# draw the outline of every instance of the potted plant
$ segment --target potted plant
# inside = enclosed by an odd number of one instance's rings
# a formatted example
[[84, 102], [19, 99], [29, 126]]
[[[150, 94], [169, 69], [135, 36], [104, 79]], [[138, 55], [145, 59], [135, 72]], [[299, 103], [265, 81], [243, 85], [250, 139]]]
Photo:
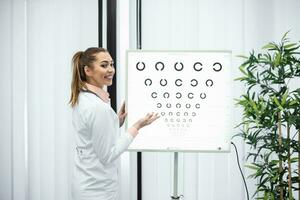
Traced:
[[296, 198], [300, 200], [299, 158], [300, 147], [299, 143], [300, 139], [300, 85], [291, 84], [294, 80], [299, 79], [300, 75], [300, 42], [292, 43], [287, 37], [287, 32], [282, 38], [280, 43], [271, 42], [264, 46], [262, 53], [256, 53], [252, 51], [249, 56], [240, 56], [245, 60], [239, 68], [243, 76], [236, 79], [245, 85], [246, 91], [236, 100], [238, 105], [243, 109], [243, 118], [238, 126], [240, 130], [238, 136], [241, 136], [250, 147], [247, 157], [249, 164], [245, 165], [250, 168], [254, 172], [248, 177], [257, 179], [256, 191], [254, 195], [255, 199], [276, 200], [292, 200]]

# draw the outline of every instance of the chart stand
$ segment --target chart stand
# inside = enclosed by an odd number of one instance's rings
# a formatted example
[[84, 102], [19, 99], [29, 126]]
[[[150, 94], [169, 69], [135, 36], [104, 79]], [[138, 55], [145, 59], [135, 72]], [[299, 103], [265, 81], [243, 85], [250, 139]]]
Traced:
[[174, 152], [174, 167], [173, 182], [173, 196], [171, 196], [171, 200], [183, 200], [183, 195], [179, 195], [178, 197], [178, 152]]

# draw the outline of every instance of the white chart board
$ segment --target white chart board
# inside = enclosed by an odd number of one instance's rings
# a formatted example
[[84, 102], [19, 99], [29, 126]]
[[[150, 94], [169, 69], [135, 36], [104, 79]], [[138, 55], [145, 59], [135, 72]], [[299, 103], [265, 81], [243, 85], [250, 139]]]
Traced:
[[158, 112], [161, 117], [152, 124], [141, 129], [138, 135], [128, 149], [134, 151], [170, 151], [179, 152], [183, 151], [226, 152], [230, 152], [230, 137], [233, 130], [232, 115], [233, 103], [232, 92], [231, 51], [159, 51], [127, 50], [126, 89], [126, 100], [128, 113], [127, 120], [127, 127], [131, 125], [148, 112]]

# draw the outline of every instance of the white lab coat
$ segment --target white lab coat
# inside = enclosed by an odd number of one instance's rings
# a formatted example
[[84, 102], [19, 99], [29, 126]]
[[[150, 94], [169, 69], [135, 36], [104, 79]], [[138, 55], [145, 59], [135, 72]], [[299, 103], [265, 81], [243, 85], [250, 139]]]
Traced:
[[95, 94], [88, 92], [80, 92], [79, 96], [78, 103], [73, 110], [73, 125], [76, 131], [75, 138], [76, 146], [75, 163], [72, 180], [72, 196], [73, 200], [118, 200], [118, 159], [121, 153], [125, 151], [134, 138], [127, 132], [120, 136], [119, 127], [119, 121], [118, 117], [109, 104], [104, 102]]

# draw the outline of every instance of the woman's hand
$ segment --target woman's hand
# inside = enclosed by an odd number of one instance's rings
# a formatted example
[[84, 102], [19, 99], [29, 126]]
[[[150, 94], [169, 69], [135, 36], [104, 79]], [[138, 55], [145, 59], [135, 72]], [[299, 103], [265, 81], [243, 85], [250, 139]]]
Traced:
[[133, 126], [134, 127], [138, 130], [144, 127], [145, 126], [149, 125], [161, 116], [158, 115], [158, 113], [151, 112], [153, 113], [148, 113], [147, 115], [136, 122]]
[[125, 103], [124, 101], [118, 113], [119, 123], [119, 127], [121, 127], [123, 125], [126, 118], [127, 114], [125, 107]]
[[139, 129], [143, 128], [143, 127], [148, 125], [150, 124], [160, 117], [158, 114], [159, 113], [155, 113], [151, 112], [153, 113], [149, 113], [144, 117], [140, 119], [135, 123], [134, 124], [131, 128], [128, 129], [128, 132], [135, 138], [138, 133]]

